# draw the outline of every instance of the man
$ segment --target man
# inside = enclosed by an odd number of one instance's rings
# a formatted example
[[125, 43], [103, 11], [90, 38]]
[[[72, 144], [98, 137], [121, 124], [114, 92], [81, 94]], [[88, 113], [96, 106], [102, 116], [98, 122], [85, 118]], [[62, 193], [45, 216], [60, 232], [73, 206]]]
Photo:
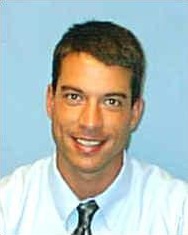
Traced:
[[47, 112], [51, 120], [53, 137], [56, 145], [56, 152], [53, 158], [42, 159], [31, 165], [22, 167], [1, 181], [0, 206], [0, 235], [37, 235], [90, 234], [105, 235], [109, 234], [118, 235], [188, 235], [188, 187], [185, 183], [173, 178], [156, 166], [148, 165], [126, 156], [130, 134], [136, 127], [142, 115], [144, 103], [142, 96], [142, 90], [145, 71], [145, 57], [141, 46], [138, 40], [129, 30], [110, 22], [91, 21], [81, 24], [74, 25], [62, 38], [57, 45], [54, 52], [52, 81], [47, 90]]

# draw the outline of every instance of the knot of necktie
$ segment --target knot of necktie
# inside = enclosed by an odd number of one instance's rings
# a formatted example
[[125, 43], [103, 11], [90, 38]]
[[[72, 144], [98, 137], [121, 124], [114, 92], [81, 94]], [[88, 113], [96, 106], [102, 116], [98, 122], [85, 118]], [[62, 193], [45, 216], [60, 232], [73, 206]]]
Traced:
[[91, 200], [85, 203], [80, 203], [78, 207], [77, 206], [78, 216], [79, 214], [78, 221], [78, 225], [76, 229], [75, 230], [72, 235], [91, 235], [91, 222], [93, 217], [95, 213], [98, 209], [99, 208], [95, 201], [93, 200]]

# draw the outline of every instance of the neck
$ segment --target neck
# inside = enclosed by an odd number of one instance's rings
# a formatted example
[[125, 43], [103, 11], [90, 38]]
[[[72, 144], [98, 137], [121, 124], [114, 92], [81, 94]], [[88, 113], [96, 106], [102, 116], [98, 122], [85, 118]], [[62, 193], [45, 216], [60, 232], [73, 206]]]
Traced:
[[122, 165], [122, 158], [118, 158], [120, 159], [114, 167], [114, 164], [109, 164], [109, 165], [104, 171], [104, 169], [100, 171], [90, 172], [83, 171], [79, 169], [75, 170], [75, 168], [73, 169], [62, 157], [58, 156], [57, 161], [57, 166], [60, 173], [71, 189], [76, 195], [80, 200], [82, 200], [90, 197], [94, 197], [100, 194], [106, 190], [112, 183], [120, 172]]

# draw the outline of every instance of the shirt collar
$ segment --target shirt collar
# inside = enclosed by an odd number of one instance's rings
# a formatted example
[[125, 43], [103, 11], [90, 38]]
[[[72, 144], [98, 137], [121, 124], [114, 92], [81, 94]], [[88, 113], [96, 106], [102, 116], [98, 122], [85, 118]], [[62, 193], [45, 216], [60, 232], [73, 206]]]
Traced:
[[122, 168], [118, 175], [114, 181], [102, 194], [98, 195], [95, 199], [97, 202], [106, 222], [106, 223], [110, 230], [113, 230], [118, 217], [121, 211], [122, 207], [122, 203], [125, 203], [127, 197], [130, 189], [131, 174], [132, 170], [131, 168], [130, 159], [126, 156], [126, 152], [124, 152], [124, 159]]
[[[122, 168], [118, 175], [112, 184], [103, 193], [99, 195], [94, 198], [99, 206], [102, 215], [108, 227], [113, 230], [122, 206], [122, 203], [124, 203], [129, 191], [130, 187], [131, 174], [132, 170], [131, 168], [130, 159], [126, 156], [126, 152], [124, 152], [124, 159]], [[63, 180], [61, 175], [57, 168], [56, 161], [56, 153], [52, 160], [51, 168], [49, 172], [49, 180], [50, 186], [54, 200], [55, 205], [62, 219], [65, 223], [65, 227], [68, 219], [71, 215], [77, 206], [81, 202], [72, 191], [65, 181]]]
[[54, 154], [50, 168], [51, 168], [49, 172], [49, 181], [52, 194], [56, 208], [62, 219], [65, 223], [71, 213], [77, 206], [79, 204], [79, 200], [76, 196], [72, 191], [65, 181], [62, 177], [60, 173], [57, 168], [56, 159], [56, 154]]

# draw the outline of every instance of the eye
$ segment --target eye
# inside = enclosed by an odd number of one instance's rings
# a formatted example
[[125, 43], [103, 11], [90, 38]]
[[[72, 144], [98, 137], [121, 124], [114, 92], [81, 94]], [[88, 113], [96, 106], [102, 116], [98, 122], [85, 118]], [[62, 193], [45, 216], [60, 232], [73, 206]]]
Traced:
[[74, 105], [79, 104], [82, 100], [82, 96], [80, 94], [74, 93], [65, 93], [63, 96], [67, 103], [70, 104]]
[[79, 100], [80, 98], [80, 96], [79, 95], [74, 93], [69, 93], [71, 94], [66, 94], [66, 98], [69, 100]]
[[109, 107], [116, 108], [121, 106], [122, 104], [122, 103], [119, 99], [115, 98], [107, 98], [109, 99], [105, 99], [104, 104]]

